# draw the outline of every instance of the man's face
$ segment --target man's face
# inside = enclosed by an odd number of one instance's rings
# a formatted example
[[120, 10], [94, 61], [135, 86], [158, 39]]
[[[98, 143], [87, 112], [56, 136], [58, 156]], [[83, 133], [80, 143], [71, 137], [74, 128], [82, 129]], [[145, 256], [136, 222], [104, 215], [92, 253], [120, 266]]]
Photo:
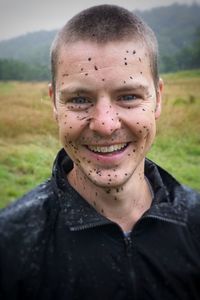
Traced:
[[155, 120], [160, 114], [160, 102], [161, 82], [156, 92], [150, 69], [149, 59], [145, 47], [137, 42], [111, 42], [103, 45], [99, 45], [91, 42], [80, 41], [61, 48], [58, 62], [57, 71], [54, 112], [58, 121], [60, 138], [66, 151], [74, 162], [73, 172], [99, 186], [106, 187], [113, 187], [120, 186], [132, 177], [135, 171], [141, 168], [144, 163], [144, 159], [154, 139], [155, 133]]

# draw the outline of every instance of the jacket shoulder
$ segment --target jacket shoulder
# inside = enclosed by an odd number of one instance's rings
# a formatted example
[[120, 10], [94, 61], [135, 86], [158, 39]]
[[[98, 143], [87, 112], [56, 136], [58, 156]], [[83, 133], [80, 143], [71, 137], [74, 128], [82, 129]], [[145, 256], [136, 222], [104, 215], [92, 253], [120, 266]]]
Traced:
[[23, 245], [28, 250], [31, 246], [32, 243], [38, 239], [40, 234], [44, 229], [46, 223], [52, 210], [51, 208], [53, 201], [51, 201], [55, 198], [53, 190], [51, 181], [48, 180], [35, 188], [16, 201], [0, 211], [0, 248], [4, 253], [8, 250], [5, 248], [10, 246], [11, 248], [16, 247], [16, 251], [19, 247], [23, 248]]
[[25, 221], [24, 217], [32, 215], [37, 209], [37, 213], [38, 213], [42, 210], [43, 206], [47, 200], [53, 196], [53, 192], [50, 179], [49, 180], [45, 182], [37, 186], [37, 187], [30, 191], [26, 194], [0, 211], [0, 233], [1, 231], [1, 226], [4, 226], [4, 222], [7, 225], [20, 220], [20, 219]]
[[[55, 219], [55, 208], [56, 198], [53, 191], [52, 182], [49, 180], [40, 185], [4, 209], [0, 211], [0, 270], [1, 268], [0, 277], [0, 298], [2, 293], [6, 295], [11, 293], [13, 295], [8, 297], [13, 300], [17, 294], [17, 282], [18, 282], [30, 274], [36, 274], [38, 269], [37, 265], [38, 257], [42, 257], [50, 228]], [[54, 204], [54, 209], [51, 208]]]

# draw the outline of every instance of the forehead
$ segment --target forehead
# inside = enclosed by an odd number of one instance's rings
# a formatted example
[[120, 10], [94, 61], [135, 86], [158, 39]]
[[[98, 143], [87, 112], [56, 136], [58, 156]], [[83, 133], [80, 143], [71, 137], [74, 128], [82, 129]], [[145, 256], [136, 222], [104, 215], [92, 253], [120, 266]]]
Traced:
[[104, 44], [98, 44], [93, 42], [87, 41], [77, 41], [77, 42], [64, 45], [60, 48], [59, 54], [58, 58], [57, 71], [65, 69], [70, 73], [76, 73], [82, 70], [89, 70], [95, 69], [96, 71], [99, 69], [105, 69], [114, 66], [121, 66], [126, 67], [125, 70], [133, 66], [137, 67], [142, 67], [149, 66], [149, 59], [147, 50], [142, 43], [137, 41], [125, 42], [111, 42]]

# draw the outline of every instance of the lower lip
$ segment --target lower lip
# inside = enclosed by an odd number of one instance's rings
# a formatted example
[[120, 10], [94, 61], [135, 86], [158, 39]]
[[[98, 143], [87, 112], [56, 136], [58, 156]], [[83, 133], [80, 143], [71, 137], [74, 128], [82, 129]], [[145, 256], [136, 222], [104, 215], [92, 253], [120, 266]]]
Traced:
[[103, 154], [105, 153], [100, 153], [94, 152], [90, 150], [87, 147], [88, 152], [89, 152], [91, 157], [99, 162], [104, 163], [115, 163], [119, 162], [119, 160], [123, 158], [126, 153], [128, 148], [129, 148], [129, 145], [126, 146], [126, 147], [120, 150], [112, 152], [113, 153], [109, 153]]

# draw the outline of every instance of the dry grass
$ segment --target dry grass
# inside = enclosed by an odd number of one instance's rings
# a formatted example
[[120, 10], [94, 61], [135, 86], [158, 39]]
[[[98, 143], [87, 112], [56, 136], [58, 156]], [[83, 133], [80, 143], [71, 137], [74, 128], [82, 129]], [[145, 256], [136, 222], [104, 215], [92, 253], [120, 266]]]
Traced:
[[52, 118], [52, 110], [50, 101], [47, 93], [48, 89], [47, 83], [21, 83], [14, 82], [10, 83], [0, 83], [0, 91], [1, 89], [0, 98], [1, 107], [0, 114], [0, 138], [13, 138], [15, 139], [24, 135], [50, 134], [56, 135], [57, 130], [56, 125]]

